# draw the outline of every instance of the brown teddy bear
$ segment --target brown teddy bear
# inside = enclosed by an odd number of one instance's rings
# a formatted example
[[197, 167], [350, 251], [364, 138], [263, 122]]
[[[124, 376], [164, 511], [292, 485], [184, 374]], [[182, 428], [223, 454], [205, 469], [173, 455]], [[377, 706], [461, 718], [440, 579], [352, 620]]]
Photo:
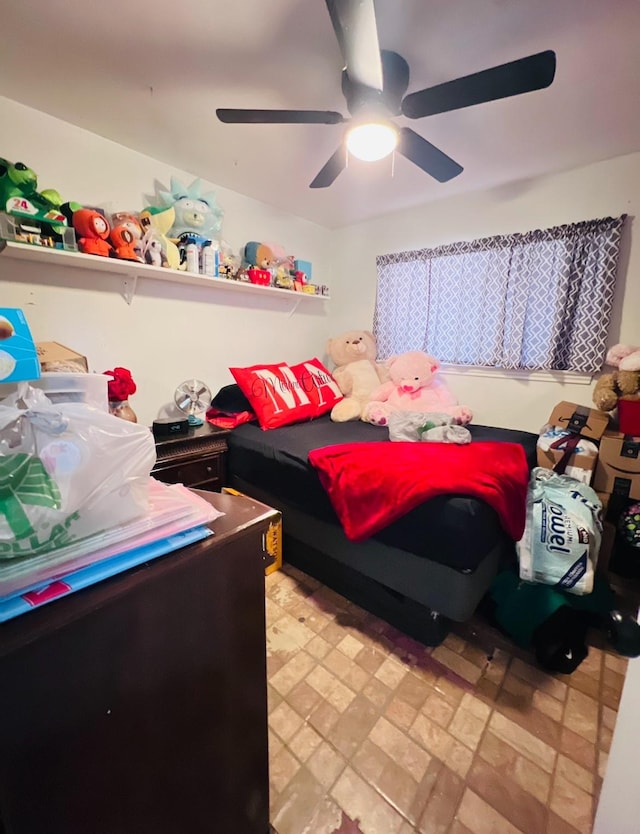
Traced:
[[344, 397], [331, 411], [331, 419], [336, 422], [343, 422], [361, 419], [371, 392], [388, 379], [388, 372], [385, 366], [376, 362], [376, 344], [372, 332], [364, 330], [351, 330], [327, 341], [326, 352], [336, 367], [332, 373]]
[[609, 350], [606, 357], [606, 364], [618, 368], [616, 371], [603, 374], [597, 381], [593, 391], [592, 400], [599, 410], [610, 412], [615, 409], [620, 398], [631, 399], [640, 399], [640, 347], [634, 347], [618, 344]]

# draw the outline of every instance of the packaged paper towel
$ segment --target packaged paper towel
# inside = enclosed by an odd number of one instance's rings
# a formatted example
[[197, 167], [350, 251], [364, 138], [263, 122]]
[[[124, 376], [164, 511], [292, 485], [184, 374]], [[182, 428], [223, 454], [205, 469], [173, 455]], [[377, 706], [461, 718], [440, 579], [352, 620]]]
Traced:
[[596, 493], [587, 485], [565, 475], [559, 475], [545, 468], [539, 467], [533, 469], [529, 486], [527, 501], [527, 518], [524, 536], [516, 545], [520, 566], [520, 579], [557, 586], [568, 592], [580, 595], [590, 593], [593, 589], [594, 573], [602, 535], [602, 505]]

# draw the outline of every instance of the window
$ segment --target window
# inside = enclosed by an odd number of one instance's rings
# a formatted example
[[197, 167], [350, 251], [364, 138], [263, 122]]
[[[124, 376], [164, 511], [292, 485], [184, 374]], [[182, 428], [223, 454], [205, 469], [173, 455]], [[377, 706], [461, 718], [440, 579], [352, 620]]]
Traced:
[[425, 350], [445, 364], [531, 370], [565, 370], [596, 374], [603, 365], [624, 215], [529, 232], [451, 244], [435, 248], [378, 256], [377, 263], [378, 276], [374, 328], [380, 357], [416, 349]]

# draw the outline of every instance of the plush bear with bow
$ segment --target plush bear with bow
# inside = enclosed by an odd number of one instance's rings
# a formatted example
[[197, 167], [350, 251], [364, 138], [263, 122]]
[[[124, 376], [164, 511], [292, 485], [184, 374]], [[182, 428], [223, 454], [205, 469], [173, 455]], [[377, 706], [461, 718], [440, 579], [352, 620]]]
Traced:
[[411, 351], [406, 353], [390, 357], [386, 363], [389, 370], [390, 380], [372, 392], [364, 413], [363, 419], [376, 425], [387, 425], [390, 414], [397, 411], [407, 411], [427, 413], [443, 413], [451, 415], [459, 424], [464, 425], [472, 420], [472, 411], [466, 406], [460, 406], [457, 400], [444, 381], [436, 374], [440, 364], [437, 359], [421, 351]]

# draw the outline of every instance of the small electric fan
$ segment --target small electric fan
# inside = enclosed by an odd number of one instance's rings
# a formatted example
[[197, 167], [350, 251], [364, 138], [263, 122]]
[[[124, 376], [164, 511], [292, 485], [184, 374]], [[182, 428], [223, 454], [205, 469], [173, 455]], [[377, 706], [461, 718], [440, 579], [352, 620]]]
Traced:
[[176, 405], [188, 418], [188, 422], [190, 426], [202, 426], [205, 421], [196, 415], [206, 411], [210, 405], [212, 397], [211, 392], [207, 385], [200, 380], [195, 379], [191, 379], [183, 382], [177, 386], [174, 399]]

